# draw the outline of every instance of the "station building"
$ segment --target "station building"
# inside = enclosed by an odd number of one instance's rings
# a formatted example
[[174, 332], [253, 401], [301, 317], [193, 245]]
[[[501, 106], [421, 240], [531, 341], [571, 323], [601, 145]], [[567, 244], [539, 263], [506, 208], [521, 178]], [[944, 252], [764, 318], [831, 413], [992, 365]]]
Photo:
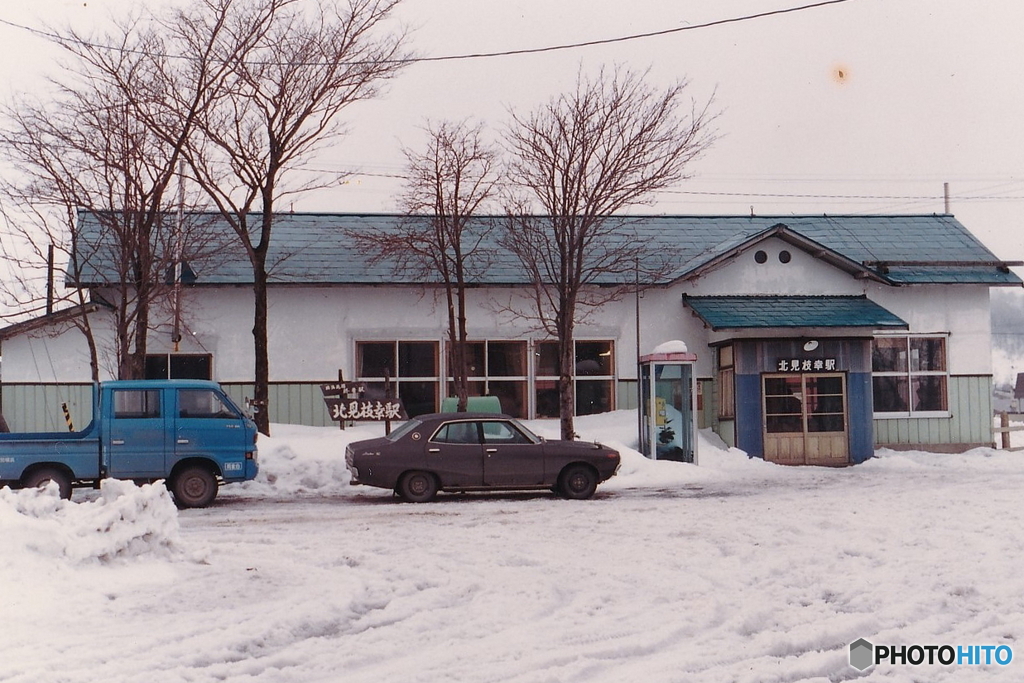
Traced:
[[[695, 357], [698, 423], [752, 456], [787, 464], [844, 465], [864, 461], [879, 447], [958, 451], [992, 443], [990, 287], [1022, 286], [1021, 279], [951, 215], [782, 215], [778, 216], [631, 216], [617, 220], [615, 229], [650, 245], [650, 252], [671, 263], [639, 294], [629, 293], [595, 311], [577, 326], [574, 376], [577, 415], [637, 408], [638, 359], [665, 340], [683, 340]], [[403, 216], [290, 213], [276, 217], [271, 258], [270, 325], [271, 422], [331, 425], [319, 387], [340, 378], [380, 385], [389, 377], [411, 414], [438, 411], [447, 392], [446, 309], [438, 278], [411, 275], [385, 263], [374, 263], [352, 246], [353, 233], [396, 229]], [[486, 266], [473, 276], [468, 317], [474, 394], [498, 396], [505, 412], [528, 419], [557, 416], [558, 361], [554, 343], [531, 322], [508, 314], [509, 303], [527, 304], [529, 283], [523, 269], [495, 243]], [[198, 377], [219, 380], [237, 399], [252, 395], [253, 358], [251, 273], [245, 255], [236, 248], [204, 262], [189, 262], [190, 282], [184, 289], [179, 343], [173, 343], [168, 318], [161, 319], [148, 339], [147, 373], [153, 377]], [[74, 308], [2, 329], [2, 413], [15, 431], [63, 428], [61, 412], [39, 407], [69, 401], [78, 413], [87, 412], [88, 352], [83, 334], [70, 323], [81, 311]], [[117, 268], [100, 248], [81, 254], [87, 267], [65, 284], [89, 291], [88, 314], [96, 334], [104, 377], [113, 376], [111, 319]], [[81, 234], [99, 233], [96, 214], [80, 215]], [[213, 216], [205, 216], [212, 230], [228, 230]]]

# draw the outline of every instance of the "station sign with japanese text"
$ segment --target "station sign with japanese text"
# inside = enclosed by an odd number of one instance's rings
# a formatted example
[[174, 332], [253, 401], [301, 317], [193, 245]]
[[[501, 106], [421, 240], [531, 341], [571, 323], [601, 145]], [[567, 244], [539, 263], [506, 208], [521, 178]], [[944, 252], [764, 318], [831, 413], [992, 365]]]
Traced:
[[782, 358], [777, 361], [777, 372], [833, 372], [837, 370], [837, 360], [834, 358], [817, 358], [811, 359], [789, 358]]
[[401, 398], [385, 396], [378, 387], [369, 387], [363, 382], [338, 382], [320, 385], [330, 418], [334, 421], [395, 421], [407, 419]]

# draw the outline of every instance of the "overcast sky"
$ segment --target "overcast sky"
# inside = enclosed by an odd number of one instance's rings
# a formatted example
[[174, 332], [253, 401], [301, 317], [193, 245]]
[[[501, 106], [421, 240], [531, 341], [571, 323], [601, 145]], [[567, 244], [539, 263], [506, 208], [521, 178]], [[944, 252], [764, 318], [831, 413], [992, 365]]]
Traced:
[[[692, 167], [694, 178], [656, 197], [653, 205], [634, 212], [677, 214], [924, 213], [943, 212], [943, 182], [950, 183], [952, 212], [1003, 260], [1024, 260], [1024, 234], [1019, 221], [1024, 202], [1024, 57], [1020, 32], [1024, 22], [1024, 2], [999, 0], [848, 0], [831, 6], [606, 45], [528, 55], [413, 64], [397, 78], [379, 100], [355, 105], [346, 114], [350, 137], [317, 160], [321, 168], [361, 170], [344, 189], [309, 196], [294, 205], [295, 210], [392, 212], [402, 170], [401, 145], [418, 146], [424, 119], [476, 117], [498, 134], [512, 109], [525, 112], [573, 86], [578, 71], [619, 64], [647, 70], [656, 85], [688, 78], [693, 98], [702, 103], [714, 92], [720, 141]], [[411, 29], [410, 46], [421, 56], [453, 55], [562, 45], [690, 26], [808, 4], [812, 0], [632, 0], [404, 0], [397, 16]], [[5, 0], [0, 7], [0, 19], [40, 29], [48, 22], [95, 30], [139, 0]], [[43, 37], [0, 23], [0, 96], [39, 87], [41, 75], [55, 70], [58, 54]]]

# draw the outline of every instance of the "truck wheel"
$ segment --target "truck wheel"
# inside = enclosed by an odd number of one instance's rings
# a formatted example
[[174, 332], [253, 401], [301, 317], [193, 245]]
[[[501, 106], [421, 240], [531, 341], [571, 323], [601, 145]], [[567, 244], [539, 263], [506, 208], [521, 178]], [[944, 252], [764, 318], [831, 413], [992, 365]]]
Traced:
[[60, 498], [70, 500], [72, 492], [71, 479], [69, 475], [64, 471], [57, 468], [50, 467], [35, 470], [22, 479], [24, 488], [42, 488], [52, 481], [58, 485]]
[[438, 490], [438, 482], [432, 473], [420, 471], [412, 471], [404, 474], [398, 483], [397, 491], [402, 498], [408, 502], [422, 503], [428, 502], [434, 498]]
[[191, 466], [183, 469], [175, 477], [172, 484], [172, 493], [175, 501], [179, 508], [199, 508], [209, 506], [216, 497], [218, 489], [216, 478], [207, 468], [199, 466]]

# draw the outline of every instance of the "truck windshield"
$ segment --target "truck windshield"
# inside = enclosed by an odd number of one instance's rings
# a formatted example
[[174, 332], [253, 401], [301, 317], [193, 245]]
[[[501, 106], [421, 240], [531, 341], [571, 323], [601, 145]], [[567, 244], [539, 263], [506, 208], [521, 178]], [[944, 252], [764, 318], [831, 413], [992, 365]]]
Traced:
[[210, 389], [180, 389], [178, 393], [179, 409], [179, 416], [183, 418], [238, 418], [239, 414], [230, 403]]

